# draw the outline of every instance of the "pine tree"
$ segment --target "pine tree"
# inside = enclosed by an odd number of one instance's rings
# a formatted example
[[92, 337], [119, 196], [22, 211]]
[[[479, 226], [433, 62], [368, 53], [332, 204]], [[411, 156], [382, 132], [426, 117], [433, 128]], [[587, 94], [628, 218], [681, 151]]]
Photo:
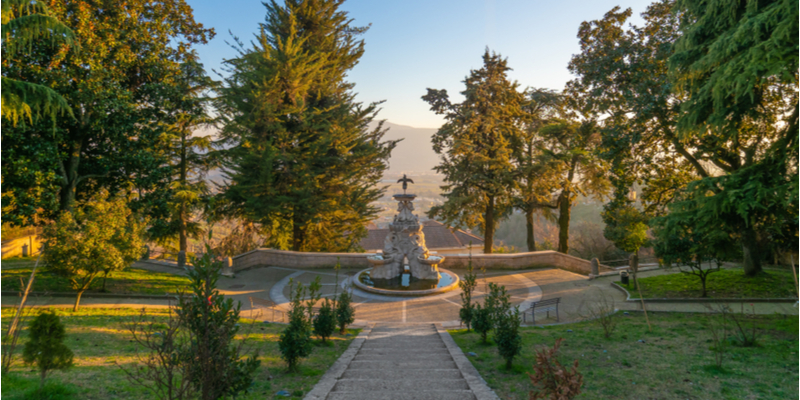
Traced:
[[519, 333], [520, 322], [519, 313], [519, 306], [509, 313], [507, 309], [503, 314], [499, 315], [495, 330], [494, 340], [498, 347], [498, 352], [502, 358], [506, 359], [506, 369], [511, 369], [513, 360], [521, 351], [522, 347], [522, 339]]
[[228, 62], [232, 73], [222, 94], [219, 108], [227, 120], [222, 135], [230, 149], [227, 153], [226, 169], [230, 182], [225, 189], [225, 197], [230, 203], [229, 211], [259, 224], [271, 232], [271, 246], [299, 251], [339, 251], [356, 249], [358, 238], [366, 234], [366, 223], [376, 215], [377, 209], [370, 204], [381, 196], [383, 191], [378, 184], [396, 141], [380, 142], [385, 132], [381, 125], [370, 131], [367, 126], [377, 114], [377, 102], [365, 107], [354, 101], [353, 84], [345, 81], [346, 73], [356, 65], [364, 50], [364, 41], [358, 39], [367, 29], [351, 26], [346, 12], [340, 10], [341, 0], [308, 1], [287, 0], [282, 7], [274, 1], [266, 3], [267, 17], [253, 49], [246, 49], [240, 44], [240, 56]]
[[281, 334], [279, 340], [279, 348], [283, 358], [286, 362], [289, 371], [295, 371], [300, 359], [306, 357], [311, 354], [313, 347], [311, 339], [311, 324], [306, 314], [306, 308], [302, 305], [302, 300], [304, 296], [305, 290], [302, 284], [298, 284], [296, 289], [290, 286], [290, 293], [292, 293], [291, 306], [289, 313], [289, 323], [287, 327]]
[[23, 352], [23, 359], [27, 364], [35, 363], [40, 372], [40, 391], [43, 386], [48, 372], [54, 369], [65, 369], [71, 367], [73, 362], [73, 352], [63, 343], [65, 336], [65, 328], [56, 314], [51, 312], [43, 312], [32, 321], [29, 327], [29, 341], [25, 344]]
[[518, 84], [508, 80], [507, 74], [510, 69], [505, 59], [487, 49], [483, 57], [483, 67], [470, 73], [465, 79], [464, 102], [456, 104], [451, 103], [446, 90], [428, 89], [428, 93], [421, 98], [431, 105], [431, 110], [445, 118], [446, 122], [432, 137], [434, 151], [441, 156], [442, 160], [435, 170], [444, 175], [445, 184], [442, 188], [446, 202], [442, 205], [432, 207], [428, 214], [432, 218], [442, 218], [450, 225], [469, 228], [479, 226], [484, 234], [484, 254], [492, 253], [494, 231], [501, 217], [513, 205], [511, 195], [517, 185], [514, 174], [516, 168], [513, 161], [514, 152], [519, 149], [520, 139], [519, 123], [525, 118], [521, 108], [525, 97], [517, 90]]

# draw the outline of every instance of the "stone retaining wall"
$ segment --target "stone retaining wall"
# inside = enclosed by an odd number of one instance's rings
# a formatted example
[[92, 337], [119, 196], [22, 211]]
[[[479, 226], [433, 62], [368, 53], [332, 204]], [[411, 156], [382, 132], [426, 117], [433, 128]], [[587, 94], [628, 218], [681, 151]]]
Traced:
[[[336, 265], [337, 261], [344, 267], [368, 268], [372, 265], [365, 259], [372, 253], [333, 253], [299, 252], [265, 249], [259, 249], [233, 257], [233, 266], [234, 272], [258, 266], [271, 266], [302, 269], [331, 268]], [[591, 274], [591, 265], [590, 261], [553, 251], [534, 252], [507, 254], [473, 254], [472, 259], [472, 265], [477, 270], [483, 267], [487, 269], [525, 269], [541, 267], [555, 267], [585, 275]], [[445, 255], [445, 260], [440, 266], [447, 269], [466, 268], [470, 257], [466, 255]], [[608, 266], [600, 265], [600, 273], [612, 271]]]

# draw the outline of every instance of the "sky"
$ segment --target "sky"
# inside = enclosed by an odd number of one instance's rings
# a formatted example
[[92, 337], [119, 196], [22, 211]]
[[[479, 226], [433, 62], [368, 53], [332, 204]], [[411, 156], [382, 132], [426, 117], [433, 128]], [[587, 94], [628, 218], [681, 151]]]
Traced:
[[[508, 59], [509, 77], [520, 84], [520, 88], [533, 87], [561, 90], [572, 77], [567, 68], [571, 56], [579, 52], [577, 33], [581, 22], [598, 19], [615, 6], [632, 9], [635, 17], [629, 22], [641, 24], [639, 16], [651, 1], [633, 0], [588, 0], [584, 1], [510, 0], [348, 0], [341, 6], [353, 20], [353, 26], [372, 26], [362, 37], [365, 42], [365, 52], [359, 63], [348, 75], [348, 80], [355, 83], [356, 99], [364, 103], [385, 100], [377, 117], [396, 124], [422, 128], [438, 128], [443, 122], [442, 117], [433, 113], [421, 98], [426, 92], [426, 88], [446, 89], [453, 102], [461, 102], [464, 78], [473, 70], [482, 67], [482, 55], [487, 47]], [[217, 34], [207, 45], [198, 46], [197, 51], [209, 74], [218, 79], [211, 69], [224, 74], [220, 67], [223, 60], [236, 57], [237, 52], [224, 42], [231, 42], [231, 33], [248, 43], [258, 30], [266, 12], [261, 0], [186, 0], [193, 7], [195, 20], [215, 29]]]

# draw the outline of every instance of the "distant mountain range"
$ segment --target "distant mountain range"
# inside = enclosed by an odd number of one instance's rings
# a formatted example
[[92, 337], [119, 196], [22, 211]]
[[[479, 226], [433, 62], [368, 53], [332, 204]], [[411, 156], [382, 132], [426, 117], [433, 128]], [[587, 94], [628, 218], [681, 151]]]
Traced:
[[[431, 128], [416, 128], [392, 123], [387, 121], [383, 126], [389, 128], [383, 140], [392, 140], [403, 139], [393, 151], [390, 160], [390, 167], [386, 174], [394, 176], [399, 173], [434, 174], [433, 167], [439, 163], [439, 156], [432, 150], [431, 137], [438, 130]], [[373, 126], [378, 124], [374, 122]]]

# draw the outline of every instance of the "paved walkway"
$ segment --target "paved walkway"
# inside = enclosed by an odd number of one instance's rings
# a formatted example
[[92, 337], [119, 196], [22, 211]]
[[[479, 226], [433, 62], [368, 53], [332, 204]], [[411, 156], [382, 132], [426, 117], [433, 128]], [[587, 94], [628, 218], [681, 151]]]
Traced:
[[360, 399], [399, 400], [481, 400], [498, 399], [487, 386], [475, 369], [445, 330], [432, 324], [391, 324], [381, 323], [363, 332], [307, 396], [305, 400], [356, 400]]

